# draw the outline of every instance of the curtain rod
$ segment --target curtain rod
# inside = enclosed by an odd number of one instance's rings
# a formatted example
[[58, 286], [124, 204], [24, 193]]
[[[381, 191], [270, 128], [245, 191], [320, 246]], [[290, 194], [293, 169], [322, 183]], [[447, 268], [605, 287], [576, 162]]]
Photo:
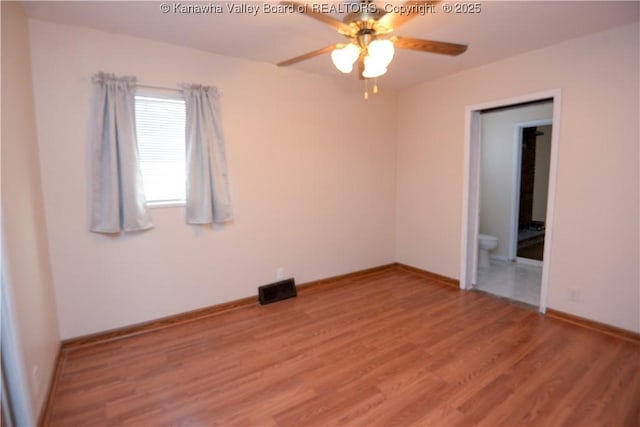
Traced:
[[[184, 90], [179, 86], [166, 86], [150, 84], [135, 81], [135, 86], [145, 88], [162, 90], [176, 92], [180, 93]], [[95, 82], [96, 81], [102, 81], [106, 77], [115, 77], [115, 75], [102, 72], [96, 74], [91, 76], [91, 81]], [[223, 92], [216, 88], [220, 96]], [[128, 76], [124, 78], [136, 78], [132, 76]]]
[[170, 87], [166, 86], [154, 85], [142, 83], [136, 83], [136, 86], [145, 88], [156, 89], [172, 91], [177, 92], [181, 92], [181, 89], [176, 87]]
[[[180, 93], [182, 93], [182, 89], [177, 87], [162, 86], [158, 85], [154, 85], [142, 83], [136, 83], [136, 87], [140, 87], [152, 89], [156, 89], [170, 91]], [[221, 96], [224, 95], [222, 91], [218, 89], [218, 93], [220, 97]]]

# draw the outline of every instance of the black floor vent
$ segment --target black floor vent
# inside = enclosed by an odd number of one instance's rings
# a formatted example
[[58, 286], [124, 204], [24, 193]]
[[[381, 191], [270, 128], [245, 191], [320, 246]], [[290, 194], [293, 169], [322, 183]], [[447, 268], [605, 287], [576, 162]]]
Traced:
[[262, 305], [271, 303], [296, 296], [297, 294], [294, 279], [290, 278], [274, 283], [258, 287], [259, 295], [259, 301]]

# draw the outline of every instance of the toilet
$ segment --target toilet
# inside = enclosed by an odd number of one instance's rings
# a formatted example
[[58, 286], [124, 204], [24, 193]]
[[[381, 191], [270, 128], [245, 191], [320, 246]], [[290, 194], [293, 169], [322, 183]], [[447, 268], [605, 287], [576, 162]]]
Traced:
[[483, 234], [479, 234], [478, 237], [479, 250], [478, 261], [480, 267], [490, 267], [489, 255], [489, 251], [494, 249], [498, 246], [498, 241], [497, 237], [490, 235]]

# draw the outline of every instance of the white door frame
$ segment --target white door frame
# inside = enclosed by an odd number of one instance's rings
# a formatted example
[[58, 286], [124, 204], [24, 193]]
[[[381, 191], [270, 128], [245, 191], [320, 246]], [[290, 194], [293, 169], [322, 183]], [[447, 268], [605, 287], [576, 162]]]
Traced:
[[481, 139], [480, 114], [484, 110], [532, 102], [547, 99], [552, 99], [553, 105], [553, 127], [549, 179], [549, 188], [547, 208], [545, 238], [539, 311], [542, 313], [546, 312], [550, 268], [552, 260], [551, 255], [551, 245], [553, 238], [553, 224], [555, 206], [559, 145], [561, 129], [561, 88], [537, 92], [511, 98], [486, 102], [484, 103], [465, 107], [465, 144], [464, 149], [462, 218], [461, 233], [461, 249], [460, 288], [466, 290], [471, 289], [476, 281], [477, 267], [477, 247], [479, 216], [480, 147]]
[[[553, 125], [553, 119], [543, 119], [539, 120], [516, 123], [514, 130], [514, 157], [513, 161], [515, 178], [513, 181], [512, 192], [511, 223], [510, 225], [511, 229], [509, 247], [508, 251], [510, 260], [516, 260], [517, 256], [518, 232], [518, 222], [520, 198], [521, 171], [522, 153], [521, 147], [523, 135], [523, 130], [526, 128], [550, 125]], [[541, 265], [541, 263], [535, 263]]]

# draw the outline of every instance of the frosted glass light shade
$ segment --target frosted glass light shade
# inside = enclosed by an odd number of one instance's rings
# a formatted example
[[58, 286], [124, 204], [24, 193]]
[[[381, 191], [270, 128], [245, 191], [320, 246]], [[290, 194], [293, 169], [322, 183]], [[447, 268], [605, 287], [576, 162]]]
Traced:
[[340, 71], [344, 73], [349, 73], [353, 70], [353, 65], [358, 58], [360, 53], [359, 48], [353, 44], [349, 44], [342, 48], [338, 48], [333, 50], [331, 56], [333, 62], [336, 68]]
[[364, 59], [365, 68], [362, 75], [366, 78], [374, 78], [383, 75], [387, 72], [386, 64], [382, 63], [383, 62], [376, 61], [376, 58], [369, 55], [367, 55]]
[[394, 46], [392, 40], [374, 40], [369, 44], [368, 49], [368, 55], [375, 59], [376, 63], [380, 64], [384, 67], [388, 66], [393, 58], [394, 54]]

